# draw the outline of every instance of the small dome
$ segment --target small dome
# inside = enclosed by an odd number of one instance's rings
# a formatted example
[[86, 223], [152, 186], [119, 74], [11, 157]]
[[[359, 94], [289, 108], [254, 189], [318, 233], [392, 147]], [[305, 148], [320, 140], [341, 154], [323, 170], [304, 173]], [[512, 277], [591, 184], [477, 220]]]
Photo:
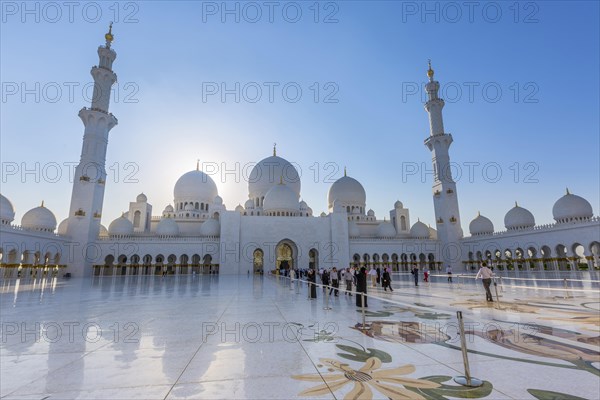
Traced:
[[302, 200], [299, 205], [300, 210], [301, 210], [305, 211], [308, 207], [307, 203], [303, 200]]
[[6, 224], [10, 224], [14, 219], [15, 214], [13, 205], [6, 197], [0, 194], [0, 223]]
[[403, 203], [398, 200], [394, 204], [394, 208], [397, 209], [403, 209]]
[[203, 172], [198, 170], [193, 170], [182, 175], [175, 184], [174, 193], [175, 203], [189, 201], [209, 203], [212, 203], [218, 193], [217, 187], [212, 178]]
[[535, 226], [535, 219], [532, 213], [526, 209], [519, 206], [515, 203], [515, 207], [508, 211], [504, 218], [504, 222], [506, 229], [510, 230], [514, 230], [531, 228]]
[[123, 215], [110, 223], [108, 230], [109, 236], [129, 236], [133, 234], [134, 230], [133, 224]]
[[359, 237], [360, 235], [360, 230], [356, 222], [354, 221], [350, 221], [348, 225], [349, 235], [349, 237]]
[[416, 238], [423, 239], [427, 239], [431, 236], [430, 235], [429, 227], [422, 222], [418, 221], [411, 227], [410, 232], [411, 237]]
[[109, 235], [107, 228], [103, 225], [101, 223], [99, 233], [99, 237], [108, 237]]
[[328, 193], [328, 208], [333, 208], [334, 201], [338, 201], [343, 207], [355, 205], [364, 207], [366, 202], [366, 193], [362, 185], [355, 179], [345, 175], [345, 176], [334, 182], [331, 186]]
[[164, 213], [173, 213], [174, 211], [174, 207], [170, 204], [166, 206], [163, 212]]
[[270, 189], [265, 195], [263, 207], [265, 211], [297, 211], [299, 208], [298, 196], [294, 190], [290, 188], [285, 184], [278, 184]]
[[21, 222], [21, 226], [24, 228], [33, 230], [53, 232], [56, 228], [57, 222], [55, 217], [53, 213], [45, 207], [44, 207], [43, 202], [40, 207], [33, 208], [23, 215]]
[[486, 217], [479, 214], [476, 218], [471, 221], [469, 225], [469, 230], [471, 235], [476, 235], [493, 234], [494, 230], [493, 222]]
[[187, 211], [194, 211], [194, 205], [192, 203], [188, 203], [188, 204], [184, 206], [184, 210]]
[[254, 203], [252, 199], [248, 199], [245, 203], [244, 207], [246, 210], [253, 209], [254, 209]]
[[324, 212], [323, 211], [320, 215], [320, 217], [325, 217], [328, 215]]
[[585, 220], [589, 219], [593, 217], [593, 210], [591, 204], [585, 199], [577, 195], [571, 194], [567, 191], [565, 195], [556, 201], [552, 209], [553, 217], [557, 223], [563, 223], [572, 221]]
[[238, 205], [235, 209], [236, 212], [243, 213], [245, 211], [243, 206], [240, 205], [242, 204], [238, 204]]
[[217, 195], [214, 199], [214, 205], [223, 205], [223, 201], [222, 197]]
[[141, 203], [146, 203], [147, 201], [147, 197], [143, 192], [136, 197], [136, 202]]
[[162, 218], [156, 227], [156, 231], [157, 235], [162, 236], [175, 236], [179, 235], [179, 228], [177, 222], [172, 218]]
[[202, 223], [200, 230], [200, 234], [203, 236], [220, 236], [220, 224], [218, 220], [213, 218], [211, 218]]
[[60, 222], [60, 223], [57, 228], [57, 234], [62, 235], [66, 235], [67, 233], [68, 227], [69, 217]]
[[377, 234], [376, 232], [377, 237], [381, 238], [394, 237], [396, 236], [396, 231], [394, 227], [390, 222], [386, 221], [385, 221], [381, 223], [380, 223], [377, 228]]
[[373, 210], [371, 209], [369, 209], [367, 213], [367, 216], [371, 217], [375, 216], [375, 214]]
[[438, 235], [437, 230], [433, 228], [430, 226], [428, 226], [429, 232], [429, 238], [432, 239], [436, 240], [438, 239]]

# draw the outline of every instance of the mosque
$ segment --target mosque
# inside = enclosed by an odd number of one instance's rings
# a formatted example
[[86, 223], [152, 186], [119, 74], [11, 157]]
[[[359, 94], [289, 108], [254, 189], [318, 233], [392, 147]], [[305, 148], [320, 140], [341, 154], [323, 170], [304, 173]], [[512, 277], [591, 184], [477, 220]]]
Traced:
[[118, 79], [112, 67], [117, 55], [112, 46], [112, 27], [105, 36], [106, 44], [98, 48], [99, 63], [90, 70], [95, 83], [92, 105], [79, 111], [84, 131], [80, 162], [76, 169], [68, 218], [58, 224], [54, 214], [43, 204], [24, 213], [19, 226], [14, 223], [15, 209], [7, 197], [0, 195], [0, 265], [4, 276], [28, 274], [69, 273], [73, 276], [143, 275], [154, 274], [234, 274], [263, 273], [282, 268], [328, 268], [354, 265], [383, 266], [402, 271], [416, 265], [444, 271], [449, 264], [457, 272], [473, 269], [486, 260], [497, 270], [532, 271], [600, 270], [600, 220], [587, 200], [568, 191], [554, 203], [552, 210], [555, 223], [538, 225], [531, 212], [517, 204], [505, 214], [503, 230], [497, 230], [488, 218], [480, 214], [469, 223], [469, 236], [462, 232], [457, 186], [451, 175], [449, 150], [454, 137], [445, 131], [442, 116], [444, 100], [438, 97], [439, 87], [430, 64], [428, 71], [426, 110], [429, 116], [430, 134], [424, 141], [431, 154], [434, 171], [432, 193], [436, 222], [434, 228], [413, 219], [401, 201], [395, 201], [387, 216], [379, 217], [367, 207], [366, 193], [360, 182], [346, 174], [330, 186], [327, 196], [328, 212], [316, 216], [307, 202], [301, 201], [301, 181], [295, 166], [275, 153], [255, 164], [248, 180], [248, 200], [231, 211], [226, 208], [211, 177], [197, 168], [178, 178], [173, 190], [173, 203], [165, 206], [161, 213], [153, 213], [153, 207], [144, 193], [129, 203], [128, 211], [111, 222], [108, 229], [101, 224], [106, 178], [105, 162], [110, 130], [118, 124], [117, 118], [109, 112], [110, 88]]

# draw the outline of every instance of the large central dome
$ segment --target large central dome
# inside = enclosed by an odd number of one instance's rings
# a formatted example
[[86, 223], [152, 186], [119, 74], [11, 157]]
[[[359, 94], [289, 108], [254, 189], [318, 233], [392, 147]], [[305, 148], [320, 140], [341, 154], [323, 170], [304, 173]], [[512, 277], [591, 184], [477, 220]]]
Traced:
[[300, 176], [294, 166], [286, 160], [280, 157], [274, 155], [264, 159], [255, 165], [251, 172], [248, 181], [249, 199], [260, 199], [262, 206], [262, 199], [270, 189], [276, 186], [282, 181], [287, 187], [291, 189], [300, 197], [301, 185]]
[[345, 174], [344, 176], [333, 183], [328, 192], [328, 205], [329, 209], [333, 209], [333, 203], [335, 202], [344, 207], [356, 207], [360, 209], [362, 214], [366, 204], [366, 194], [362, 185], [355, 179], [350, 177]]
[[174, 191], [174, 198], [176, 203], [183, 201], [184, 202], [202, 202], [212, 204], [218, 193], [216, 185], [212, 178], [200, 170], [193, 170], [182, 175], [175, 184]]

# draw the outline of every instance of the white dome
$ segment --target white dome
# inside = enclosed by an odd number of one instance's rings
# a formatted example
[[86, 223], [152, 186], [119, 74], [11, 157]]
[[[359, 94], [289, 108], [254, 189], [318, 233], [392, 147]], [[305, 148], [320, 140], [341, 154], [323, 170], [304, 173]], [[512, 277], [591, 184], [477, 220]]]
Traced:
[[364, 207], [366, 203], [366, 194], [362, 185], [355, 179], [345, 175], [332, 184], [328, 193], [328, 207], [332, 209], [334, 201], [338, 201], [342, 206], [360, 206]]
[[200, 230], [200, 234], [203, 236], [220, 236], [220, 224], [218, 220], [213, 218], [211, 218], [202, 223]]
[[350, 221], [348, 224], [349, 237], [359, 237], [360, 235], [360, 230], [356, 222], [354, 221]]
[[320, 215], [320, 217], [325, 217], [328, 215], [324, 212], [323, 211]]
[[395, 237], [396, 235], [396, 231], [394, 227], [390, 222], [386, 221], [380, 223], [377, 228], [377, 234], [376, 232], [377, 237], [383, 238], [388, 237]]
[[586, 220], [593, 217], [593, 210], [591, 204], [585, 199], [579, 196], [571, 194], [567, 190], [567, 194], [556, 201], [552, 209], [553, 217], [558, 223], [562, 223], [577, 220]]
[[170, 204], [166, 206], [163, 212], [164, 213], [173, 213], [174, 211], [174, 207]]
[[245, 209], [254, 209], [254, 203], [252, 199], [248, 199], [245, 203]]
[[394, 204], [394, 208], [397, 209], [402, 209], [403, 207], [403, 203], [398, 200]]
[[437, 230], [433, 228], [430, 226], [428, 226], [429, 232], [429, 238], [432, 239], [436, 240], [438, 239], [438, 235]]
[[507, 230], [513, 230], [531, 228], [535, 226], [535, 219], [532, 213], [526, 209], [518, 206], [515, 202], [515, 207], [508, 211], [504, 218], [504, 223]]
[[179, 235], [179, 228], [177, 222], [172, 218], [162, 218], [156, 227], [156, 231], [157, 235], [162, 236], [175, 236]]
[[21, 222], [21, 225], [23, 228], [35, 230], [48, 231], [53, 232], [56, 228], [57, 222], [55, 217], [53, 213], [45, 207], [44, 207], [43, 202], [40, 207], [33, 208], [23, 215]]
[[136, 197], [136, 202], [140, 203], [144, 203], [147, 202], [147, 197], [143, 192]]
[[427, 239], [431, 236], [430, 235], [429, 227], [422, 222], [418, 221], [411, 227], [410, 232], [411, 237], [416, 238], [423, 239]]
[[108, 230], [109, 236], [129, 236], [133, 234], [134, 230], [133, 224], [123, 215], [110, 223]]
[[285, 184], [278, 184], [270, 189], [265, 196], [263, 207], [265, 211], [295, 211], [299, 210], [298, 196], [296, 192]]
[[492, 234], [494, 230], [493, 222], [486, 217], [479, 214], [476, 218], [471, 221], [469, 225], [469, 230], [471, 235], [475, 235]]
[[308, 206], [306, 202], [303, 200], [302, 200], [299, 205], [300, 210], [304, 210], [303, 211], [307, 210]]
[[223, 205], [223, 201], [222, 197], [217, 195], [214, 199], [214, 204], [217, 205]]
[[57, 228], [57, 234], [62, 235], [66, 235], [67, 233], [68, 228], [68, 224], [70, 217], [69, 217], [60, 222], [60, 223]]
[[218, 196], [218, 190], [212, 178], [203, 172], [198, 170], [193, 170], [182, 175], [175, 184], [174, 191], [174, 198], [176, 203], [188, 201], [197, 202], [202, 202], [212, 204], [216, 196]]
[[246, 210], [243, 209], [245, 208], [240, 205], [242, 204], [238, 204], [238, 205], [235, 209], [236, 212], [242, 213]]
[[248, 183], [249, 197], [252, 199], [265, 197], [268, 191], [279, 184], [281, 179], [292, 190], [296, 193], [298, 198], [301, 190], [301, 183], [299, 173], [292, 164], [283, 158], [275, 155], [264, 159], [256, 164], [249, 175]]
[[369, 209], [367, 213], [367, 215], [371, 217], [375, 216], [375, 214], [373, 210], [371, 209]]
[[14, 219], [15, 214], [13, 205], [6, 197], [0, 194], [0, 221], [7, 224], [11, 223]]
[[99, 237], [108, 237], [109, 235], [107, 228], [103, 225], [101, 223], [99, 233]]

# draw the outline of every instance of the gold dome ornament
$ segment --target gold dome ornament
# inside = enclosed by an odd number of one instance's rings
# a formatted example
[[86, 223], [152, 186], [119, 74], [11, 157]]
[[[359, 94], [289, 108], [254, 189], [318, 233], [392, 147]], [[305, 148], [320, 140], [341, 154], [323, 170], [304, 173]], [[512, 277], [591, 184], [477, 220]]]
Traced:
[[427, 76], [431, 79], [429, 80], [433, 79], [434, 73], [434, 71], [431, 66], [431, 61], [429, 58], [428, 63], [428, 67]]
[[111, 22], [109, 26], [109, 30], [105, 35], [105, 36], [107, 47], [110, 47], [110, 45], [114, 39], [114, 37], [112, 33], [112, 28], [113, 22]]

